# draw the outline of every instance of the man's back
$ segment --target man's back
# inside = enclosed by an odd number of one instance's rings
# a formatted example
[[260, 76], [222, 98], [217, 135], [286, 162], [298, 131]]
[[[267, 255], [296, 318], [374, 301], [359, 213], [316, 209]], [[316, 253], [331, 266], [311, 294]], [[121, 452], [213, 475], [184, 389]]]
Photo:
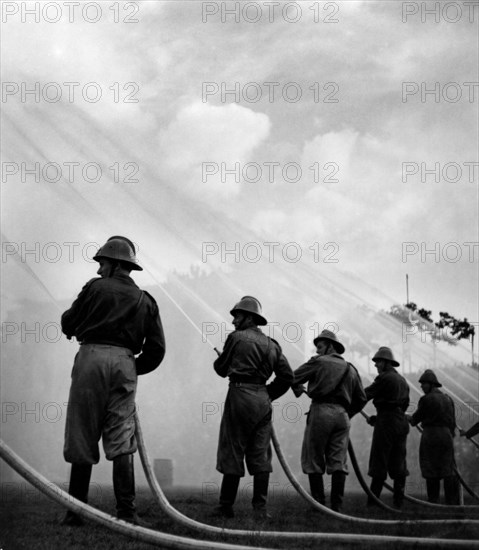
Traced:
[[390, 367], [375, 378], [374, 383], [365, 389], [368, 399], [373, 399], [373, 403], [379, 412], [383, 410], [390, 410], [396, 408], [405, 411], [409, 405], [409, 387], [407, 381], [392, 367]]
[[454, 403], [450, 397], [434, 387], [428, 394], [422, 396], [418, 404], [418, 411], [412, 415], [415, 423], [422, 423], [423, 427], [434, 426], [447, 426], [454, 434], [455, 426], [455, 410]]
[[128, 275], [119, 273], [107, 278], [94, 278], [86, 284], [73, 304], [62, 316], [62, 330], [69, 337], [75, 336], [82, 343], [108, 344], [129, 349], [136, 355], [143, 351], [137, 361], [139, 375], [149, 372], [162, 362], [165, 352], [164, 334], [157, 304], [149, 294], [141, 290]]

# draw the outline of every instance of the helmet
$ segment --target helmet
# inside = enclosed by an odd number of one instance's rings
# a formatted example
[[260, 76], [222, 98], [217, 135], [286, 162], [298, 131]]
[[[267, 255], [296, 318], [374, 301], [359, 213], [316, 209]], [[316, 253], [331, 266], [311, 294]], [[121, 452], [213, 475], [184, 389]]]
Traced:
[[380, 359], [386, 360], [390, 362], [392, 366], [397, 367], [401, 364], [395, 360], [392, 350], [388, 347], [383, 346], [385, 347], [380, 347], [372, 359], [373, 362]]
[[123, 236], [116, 235], [111, 237], [107, 240], [107, 242], [112, 240], [115, 239], [119, 239], [123, 240], [128, 243], [133, 250], [134, 254], [136, 254], [136, 251], [134, 243], [128, 238]]
[[135, 248], [132, 242], [127, 238], [119, 236], [110, 237], [106, 243], [101, 247], [93, 258], [96, 262], [103, 258], [125, 262], [133, 270], [141, 271], [142, 267], [138, 263], [135, 253]]
[[325, 340], [331, 342], [337, 353], [342, 354], [345, 352], [345, 348], [343, 344], [338, 340], [335, 333], [326, 329], [325, 328], [313, 341], [315, 347], [320, 340]]
[[230, 314], [234, 316], [234, 312], [238, 311], [242, 311], [248, 313], [253, 314], [256, 319], [258, 325], [266, 325], [267, 321], [262, 315], [262, 307], [260, 302], [255, 298], [251, 296], [245, 296], [231, 309]]
[[442, 384], [439, 383], [437, 378], [434, 372], [430, 369], [426, 369], [419, 379], [419, 383], [429, 383], [437, 387], [442, 387]]

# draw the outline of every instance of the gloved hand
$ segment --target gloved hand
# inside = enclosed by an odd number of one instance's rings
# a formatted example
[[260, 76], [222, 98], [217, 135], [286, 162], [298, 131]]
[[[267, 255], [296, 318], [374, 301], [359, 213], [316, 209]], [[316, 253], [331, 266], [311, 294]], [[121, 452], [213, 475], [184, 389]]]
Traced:
[[305, 389], [304, 385], [300, 384], [298, 385], [292, 386], [292, 388], [291, 388], [295, 396], [296, 397], [300, 397], [303, 393], [307, 393], [306, 389]]
[[377, 418], [377, 416], [376, 415], [372, 415], [367, 419], [367, 423], [372, 426], [375, 426]]

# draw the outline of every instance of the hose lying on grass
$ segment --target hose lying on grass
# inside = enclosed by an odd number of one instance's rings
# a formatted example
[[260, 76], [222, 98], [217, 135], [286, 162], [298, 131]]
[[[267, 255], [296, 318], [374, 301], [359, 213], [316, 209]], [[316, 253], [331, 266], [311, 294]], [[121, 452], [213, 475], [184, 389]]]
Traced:
[[[424, 507], [430, 507], [443, 512], [448, 511], [463, 517], [468, 512], [479, 511], [479, 506], [464, 506], [456, 505], [450, 506], [432, 503], [412, 497], [412, 496], [405, 494], [404, 498], [412, 503], [420, 505]], [[402, 512], [400, 510], [387, 506], [384, 502], [373, 494], [367, 485], [360, 470], [352, 444], [349, 441], [348, 449], [352, 465], [358, 480], [361, 486], [367, 495], [372, 497], [373, 500], [384, 509], [395, 512], [396, 514]], [[393, 493], [394, 490], [392, 486], [385, 482], [383, 486]]]
[[156, 545], [169, 549], [190, 550], [202, 549], [207, 550], [211, 549], [222, 550], [265, 550], [262, 548], [228, 544], [187, 538], [168, 534], [127, 523], [92, 507], [76, 499], [49, 481], [25, 462], [0, 439], [0, 457], [25, 479], [39, 490], [60, 504], [82, 517], [93, 521], [121, 534], [128, 536], [139, 541]]
[[[164, 548], [180, 549], [207, 548], [222, 550], [246, 550], [254, 547], [196, 540], [172, 535], [126, 523], [75, 499], [50, 482], [32, 468], [10, 449], [4, 442], [0, 439], [0, 457], [31, 484], [54, 500], [82, 517], [92, 520], [110, 529], [143, 542], [160, 545]], [[145, 449], [140, 427], [137, 421], [140, 451], [150, 484], [155, 488], [155, 494], [158, 498], [163, 510], [176, 520], [205, 534], [213, 532], [217, 534], [256, 537], [262, 538], [295, 541], [310, 539], [326, 542], [357, 545], [359, 543], [367, 543], [368, 548], [383, 548], [388, 542], [394, 543], [396, 548], [410, 548], [413, 543], [416, 547], [441, 549], [458, 548], [479, 548], [479, 541], [428, 539], [375, 535], [280, 532], [250, 531], [240, 531], [217, 528], [196, 522], [184, 516], [171, 507], [162, 492], [152, 471], [150, 462]], [[451, 522], [457, 525], [472, 522]], [[444, 524], [447, 522], [441, 521], [436, 523]], [[377, 520], [370, 520], [377, 524]]]
[[479, 525], [479, 520], [471, 519], [432, 519], [410, 520], [383, 520], [377, 519], [371, 520], [349, 516], [335, 512], [320, 504], [311, 497], [300, 484], [292, 472], [282, 452], [274, 430], [273, 429], [272, 440], [276, 453], [286, 475], [299, 494], [309, 503], [314, 507], [327, 514], [336, 518], [352, 523], [359, 524], [371, 522], [377, 525], [407, 525], [436, 526], [445, 525]]
[[[383, 548], [389, 542], [394, 543], [396, 548], [410, 548], [414, 544], [416, 548], [431, 547], [439, 549], [458, 548], [479, 548], [479, 541], [474, 542], [471, 547], [471, 541], [452, 539], [438, 539], [379, 535], [292, 532], [255, 531], [255, 536], [280, 540], [305, 540], [310, 539], [325, 542], [331, 542], [356, 545], [360, 543], [367, 544], [367, 548]], [[140, 456], [147, 480], [161, 510], [178, 523], [203, 533], [217, 534], [221, 533], [228, 536], [241, 537], [251, 535], [251, 531], [220, 528], [198, 522], [182, 514], [170, 504], [157, 481], [146, 449], [138, 417], [136, 417], [137, 427], [136, 435]], [[479, 522], [462, 520], [400, 521], [393, 521], [356, 518], [334, 512], [318, 503], [304, 491], [292, 474], [281, 452], [276, 436], [273, 431], [273, 442], [283, 467], [287, 469], [291, 475], [290, 480], [295, 487], [300, 490], [302, 496], [310, 503], [317, 506], [323, 512], [354, 525], [411, 525], [452, 526], [456, 527], [470, 525], [478, 525]]]

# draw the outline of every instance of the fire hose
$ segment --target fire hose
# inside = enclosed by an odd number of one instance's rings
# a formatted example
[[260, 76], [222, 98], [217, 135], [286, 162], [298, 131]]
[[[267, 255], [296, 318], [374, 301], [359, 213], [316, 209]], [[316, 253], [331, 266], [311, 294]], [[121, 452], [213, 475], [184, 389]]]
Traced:
[[[136, 540], [170, 549], [191, 550], [200, 548], [218, 550], [265, 550], [265, 548], [207, 541], [172, 535], [138, 526], [119, 520], [76, 499], [50, 482], [42, 475], [26, 463], [0, 439], [0, 457], [20, 475], [39, 490], [50, 498], [82, 517], [91, 520], [116, 532], [130, 537]], [[203, 533], [214, 532], [218, 534], [254, 536], [260, 538], [280, 538], [284, 540], [298, 541], [306, 539], [312, 539], [324, 542], [330, 542], [355, 545], [362, 543], [367, 544], [369, 548], [383, 548], [386, 543], [394, 544], [396, 548], [410, 548], [412, 544], [420, 548], [451, 549], [458, 548], [479, 549], [479, 541], [471, 541], [452, 539], [447, 540], [439, 539], [423, 539], [415, 537], [398, 537], [375, 535], [312, 533], [292, 533], [257, 531], [238, 531], [215, 528], [190, 520], [171, 507], [163, 494], [149, 465], [151, 477], [157, 487], [158, 492], [166, 506], [162, 509], [170, 516], [174, 515], [176, 520], [183, 518], [188, 521], [188, 527], [195, 528]], [[140, 446], [143, 450], [147, 464], [149, 461], [142, 441]]]
[[[388, 541], [393, 542], [398, 547], [405, 547], [410, 548], [412, 544], [428, 547], [433, 540], [435, 542], [431, 546], [435, 548], [479, 548], [479, 541], [471, 543], [471, 541], [435, 539], [426, 539], [415, 537], [403, 537], [380, 535], [290, 532], [254, 531], [257, 536], [275, 538], [279, 540], [302, 540], [309, 539], [318, 540], [322, 542], [351, 543], [367, 542], [369, 548], [383, 547]], [[186, 516], [171, 506], [158, 483], [152, 468], [146, 449], [139, 421], [137, 416], [137, 439], [140, 456], [147, 480], [161, 510], [175, 521], [203, 533], [220, 534], [237, 537], [251, 535], [251, 531], [224, 529], [201, 523]], [[430, 525], [436, 527], [440, 525], [459, 526], [479, 524], [479, 522], [466, 520], [393, 521], [358, 518], [341, 514], [333, 511], [314, 500], [301, 486], [288, 466], [273, 429], [273, 443], [279, 459], [290, 481], [307, 502], [318, 508], [321, 512], [355, 525]]]
[[[171, 535], [129, 524], [93, 508], [75, 499], [52, 484], [29, 466], [0, 440], [0, 456], [25, 479], [47, 495], [81, 516], [95, 521], [115, 531], [152, 544], [161, 544], [167, 548], [215, 548], [227, 550], [247, 548], [242, 546], [200, 541]], [[408, 547], [413, 543], [422, 547], [447, 548], [479, 548], [479, 542], [457, 540], [425, 539], [409, 537], [392, 537], [385, 535], [372, 535], [323, 533], [272, 532], [260, 531], [254, 534], [266, 538], [286, 540], [298, 540], [310, 539], [355, 544], [362, 541], [367, 542], [370, 547], [382, 546], [391, 540], [397, 545]], [[137, 420], [137, 432], [140, 454], [148, 481], [163, 511], [187, 527], [192, 528], [203, 533], [220, 534], [236, 536], [251, 536], [252, 531], [223, 529], [199, 523], [184, 516], [173, 508], [168, 502], [154, 476], [146, 451], [139, 422]], [[273, 433], [273, 442], [280, 461], [292, 484], [308, 502], [325, 513], [352, 524], [364, 524], [401, 525], [414, 524], [438, 526], [446, 524], [450, 526], [470, 525], [478, 522], [462, 520], [394, 521], [361, 519], [336, 513], [321, 505], [309, 496], [299, 484], [287, 465], [274, 432]]]
[[[452, 520], [445, 519], [427, 520], [381, 520], [377, 519], [371, 520], [349, 516], [333, 511], [314, 500], [305, 490], [298, 481], [291, 470], [283, 454], [278, 440], [273, 429], [272, 440], [276, 453], [286, 475], [299, 494], [310, 504], [314, 507], [325, 513], [338, 519], [349, 520], [353, 523], [359, 523], [372, 522], [381, 525], [397, 525], [401, 524], [412, 525], [428, 525], [432, 526], [442, 524], [458, 524], [465, 522], [464, 524], [479, 524], [477, 520]], [[398, 510], [392, 509], [396, 514]]]
[[[185, 550], [195, 550], [199, 548], [206, 550], [212, 549], [221, 550], [251, 550], [252, 547], [192, 539], [173, 535], [133, 525], [103, 512], [76, 499], [50, 482], [42, 475], [30, 466], [15, 453], [0, 439], [0, 457], [27, 481], [43, 493], [58, 503], [84, 518], [91, 520], [116, 532], [142, 542], [159, 545], [163, 548]], [[255, 550], [264, 550], [256, 547]]]

